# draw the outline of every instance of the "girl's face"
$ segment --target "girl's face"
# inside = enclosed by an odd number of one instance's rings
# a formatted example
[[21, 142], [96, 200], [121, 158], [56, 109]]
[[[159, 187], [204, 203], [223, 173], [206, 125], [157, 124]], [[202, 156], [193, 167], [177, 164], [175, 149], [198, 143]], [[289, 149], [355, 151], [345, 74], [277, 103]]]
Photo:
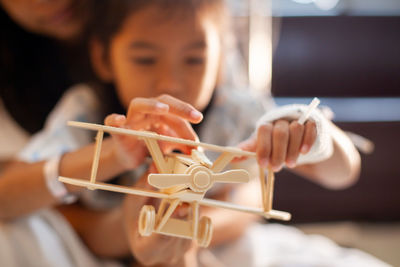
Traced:
[[218, 29], [213, 21], [207, 17], [206, 13], [195, 16], [181, 14], [164, 17], [166, 12], [157, 7], [147, 7], [129, 16], [111, 41], [109, 53], [109, 70], [110, 76], [116, 87], [119, 98], [126, 108], [129, 104], [130, 100], [136, 97], [154, 97], [164, 94], [168, 94], [191, 104], [199, 110], [203, 110], [209, 102], [216, 84], [219, 70], [221, 47]]

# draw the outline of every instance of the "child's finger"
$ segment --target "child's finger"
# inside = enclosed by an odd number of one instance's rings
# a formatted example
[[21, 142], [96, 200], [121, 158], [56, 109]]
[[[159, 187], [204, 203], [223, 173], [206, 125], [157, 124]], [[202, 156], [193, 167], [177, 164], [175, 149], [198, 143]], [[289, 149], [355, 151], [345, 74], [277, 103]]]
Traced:
[[272, 134], [272, 148], [271, 165], [274, 172], [280, 171], [286, 158], [287, 148], [289, 140], [289, 125], [288, 121], [284, 120], [279, 120], [275, 122]]
[[[160, 142], [160, 144], [161, 148], [164, 153], [168, 153], [174, 150], [179, 150], [183, 153], [186, 154], [190, 154], [192, 149], [196, 147], [186, 145], [173, 142]], [[169, 125], [164, 124], [157, 128], [156, 131], [159, 134], [173, 137], [189, 139], [190, 140], [198, 140], [197, 134], [196, 137], [194, 137], [190, 135], [185, 137], [180, 134], [177, 133], [176, 130]], [[183, 130], [181, 129], [177, 128], [179, 129], [177, 130]], [[197, 139], [192, 139], [195, 138]]]
[[141, 97], [137, 98], [132, 99], [129, 105], [127, 115], [127, 119], [128, 123], [133, 123], [131, 122], [135, 119], [135, 115], [139, 113], [140, 114], [152, 113], [153, 114], [167, 114], [170, 108], [167, 104], [161, 102], [156, 99], [150, 98], [139, 98]]
[[177, 134], [177, 137], [181, 138], [195, 141], [199, 139], [197, 135], [190, 124], [185, 120], [177, 117], [171, 116], [162, 116], [162, 121]]
[[304, 135], [302, 144], [300, 152], [303, 154], [307, 154], [314, 143], [316, 139], [317, 135], [316, 125], [315, 122], [311, 121], [307, 121], [306, 125], [305, 123]]
[[301, 142], [303, 138], [304, 126], [296, 121], [292, 121], [289, 126], [289, 141], [286, 159], [286, 163], [288, 167], [292, 168], [296, 166], [296, 161], [299, 155], [300, 151]]
[[[169, 153], [173, 151], [174, 150], [179, 150], [184, 153], [186, 154], [190, 152], [186, 146], [182, 144], [180, 144], [173, 142], [161, 142], [163, 141], [159, 142], [160, 147], [163, 153]], [[162, 135], [174, 137], [179, 137], [173, 129], [166, 125], [161, 125], [161, 126], [155, 129], [155, 132]]]
[[[256, 151], [257, 142], [257, 138], [256, 135], [252, 135], [252, 136], [237, 145], [238, 148], [245, 151], [254, 152]], [[239, 162], [246, 159], [248, 158], [245, 156], [237, 156], [231, 161], [234, 162]]]
[[242, 150], [246, 151], [255, 152], [256, 150], [257, 140], [255, 135], [253, 136], [252, 136], [238, 144], [237, 147], [241, 149]]
[[258, 128], [257, 135], [257, 139], [256, 150], [257, 158], [259, 162], [260, 165], [265, 168], [268, 167], [269, 161], [270, 161], [272, 144], [272, 137], [273, 127], [271, 123], [267, 123], [262, 125]]
[[169, 113], [190, 121], [192, 123], [199, 123], [203, 118], [203, 116], [201, 112], [200, 112], [191, 105], [169, 95], [164, 94], [164, 95], [159, 96], [157, 99], [163, 103], [167, 104], [170, 108]]
[[108, 126], [119, 127], [123, 126], [126, 121], [126, 117], [123, 115], [113, 113], [107, 116], [104, 121], [104, 124]]

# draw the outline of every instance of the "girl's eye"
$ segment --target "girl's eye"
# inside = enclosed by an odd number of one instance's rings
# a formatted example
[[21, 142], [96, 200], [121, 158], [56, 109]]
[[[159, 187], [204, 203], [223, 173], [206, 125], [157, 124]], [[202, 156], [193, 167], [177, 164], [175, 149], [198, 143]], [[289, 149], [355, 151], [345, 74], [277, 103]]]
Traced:
[[134, 63], [141, 65], [152, 65], [156, 63], [156, 59], [152, 57], [135, 57], [137, 58], [133, 58]]
[[190, 57], [185, 60], [186, 64], [193, 65], [199, 65], [204, 63], [204, 58], [200, 57]]

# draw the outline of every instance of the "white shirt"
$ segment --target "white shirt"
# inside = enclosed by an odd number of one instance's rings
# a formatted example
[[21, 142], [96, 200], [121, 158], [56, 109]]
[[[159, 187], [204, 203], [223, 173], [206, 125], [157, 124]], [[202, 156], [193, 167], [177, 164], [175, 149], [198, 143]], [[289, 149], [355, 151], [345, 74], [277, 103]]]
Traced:
[[[27, 216], [8, 222], [0, 222], [0, 266], [15, 267], [35, 266], [46, 267], [84, 267], [107, 266], [118, 266], [120, 265], [99, 260], [89, 251], [65, 219], [57, 212], [51, 209], [44, 209]], [[5, 131], [0, 131], [2, 139], [7, 141], [0, 148], [0, 155], [9, 159], [16, 155], [19, 160], [33, 162], [44, 160], [65, 152], [74, 150], [91, 141], [90, 136], [86, 131], [80, 131], [76, 129], [66, 127], [66, 121], [71, 120], [93, 122], [97, 121], [97, 114], [98, 102], [90, 88], [84, 85], [79, 85], [70, 89], [62, 98], [48, 117], [44, 128], [39, 132], [31, 137], [15, 124], [3, 108], [0, 119], [3, 124]], [[10, 143], [11, 135], [13, 141]]]

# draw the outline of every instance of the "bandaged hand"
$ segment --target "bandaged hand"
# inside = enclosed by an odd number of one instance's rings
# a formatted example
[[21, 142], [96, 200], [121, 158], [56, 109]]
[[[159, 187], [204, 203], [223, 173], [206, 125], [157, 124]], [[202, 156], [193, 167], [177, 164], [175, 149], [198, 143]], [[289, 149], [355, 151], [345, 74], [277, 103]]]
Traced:
[[267, 113], [259, 120], [256, 130], [251, 137], [239, 144], [239, 147], [244, 150], [256, 152], [259, 164], [265, 168], [269, 167], [276, 172], [281, 170], [284, 165], [290, 168], [293, 168], [300, 164], [319, 162], [331, 156], [333, 151], [332, 139], [329, 133], [330, 130], [328, 121], [319, 110], [314, 110], [310, 115], [309, 119], [302, 125], [297, 120], [308, 106], [304, 105], [289, 105], [277, 108]]

